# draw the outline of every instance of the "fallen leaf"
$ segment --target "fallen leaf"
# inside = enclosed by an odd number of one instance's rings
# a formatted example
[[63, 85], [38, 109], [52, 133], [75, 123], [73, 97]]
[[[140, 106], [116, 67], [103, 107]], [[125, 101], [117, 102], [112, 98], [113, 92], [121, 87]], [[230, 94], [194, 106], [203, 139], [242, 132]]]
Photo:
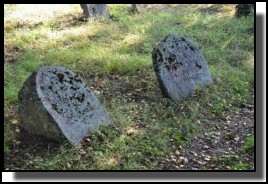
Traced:
[[201, 165], [204, 163], [201, 161], [197, 161], [198, 164]]
[[133, 129], [129, 129], [127, 132], [128, 137], [129, 136], [134, 134], [135, 132], [135, 130]]
[[86, 153], [86, 151], [82, 149], [80, 149], [79, 152], [80, 154], [85, 155]]
[[207, 149], [210, 147], [206, 145], [205, 144], [204, 148]]
[[13, 119], [11, 122], [12, 125], [17, 125], [18, 121], [17, 119]]
[[178, 150], [174, 153], [178, 156], [180, 155], [180, 152]]
[[241, 138], [237, 137], [233, 139], [236, 141], [240, 141], [238, 140]]

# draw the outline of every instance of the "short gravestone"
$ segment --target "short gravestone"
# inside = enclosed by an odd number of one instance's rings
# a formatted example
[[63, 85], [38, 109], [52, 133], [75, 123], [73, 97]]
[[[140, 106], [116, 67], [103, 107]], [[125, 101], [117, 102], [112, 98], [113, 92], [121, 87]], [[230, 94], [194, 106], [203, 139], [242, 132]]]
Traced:
[[153, 50], [152, 54], [154, 69], [156, 73], [160, 86], [162, 92], [165, 97], [168, 97], [174, 100], [178, 100], [186, 96], [193, 90], [197, 89], [198, 86], [202, 87], [213, 82], [209, 71], [208, 66], [202, 54], [198, 48], [189, 39], [171, 34], [165, 37]]
[[104, 124], [109, 122], [111, 120], [108, 114], [91, 91], [87, 88], [85, 84], [76, 74], [69, 70], [58, 66], [53, 67], [45, 66], [40, 68], [37, 72], [35, 72], [27, 79], [19, 93], [19, 102], [20, 100], [19, 113], [22, 126], [28, 133], [40, 135], [49, 139], [60, 141], [68, 139], [71, 143], [75, 145], [80, 143], [86, 135], [93, 130]]

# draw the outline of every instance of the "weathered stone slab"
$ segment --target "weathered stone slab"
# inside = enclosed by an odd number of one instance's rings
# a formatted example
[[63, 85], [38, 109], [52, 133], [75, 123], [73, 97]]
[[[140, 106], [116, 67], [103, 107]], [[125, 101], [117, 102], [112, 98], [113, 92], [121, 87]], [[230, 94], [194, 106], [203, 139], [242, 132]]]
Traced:
[[188, 95], [191, 91], [196, 89], [198, 86], [203, 87], [208, 84], [212, 83], [212, 79], [209, 71], [208, 66], [201, 52], [189, 39], [171, 34], [165, 37], [153, 50], [152, 54], [154, 69], [156, 73], [160, 86], [162, 92], [165, 97], [168, 97], [174, 100], [177, 100]]
[[103, 19], [109, 18], [109, 14], [108, 9], [106, 4], [80, 4], [80, 5], [83, 10], [83, 11], [84, 16], [95, 19], [105, 18]]
[[46, 66], [41, 68], [36, 72], [34, 73], [27, 79], [19, 93], [19, 99], [20, 103], [19, 110], [19, 115], [21, 119], [22, 127], [31, 134], [37, 134], [53, 140], [60, 141], [64, 140], [66, 138], [74, 145], [78, 144], [82, 141], [83, 137], [89, 134], [89, 132], [110, 121], [110, 118], [105, 109], [101, 105], [95, 95], [91, 92], [77, 75], [71, 71], [62, 67], [54, 67]]

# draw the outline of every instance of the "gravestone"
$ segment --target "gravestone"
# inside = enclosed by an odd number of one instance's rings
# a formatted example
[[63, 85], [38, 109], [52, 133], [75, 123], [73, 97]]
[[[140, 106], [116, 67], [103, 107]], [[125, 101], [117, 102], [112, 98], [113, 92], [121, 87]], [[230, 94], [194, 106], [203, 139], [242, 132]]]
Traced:
[[84, 17], [85, 16], [89, 18], [97, 19], [104, 18], [104, 19], [109, 18], [109, 14], [108, 9], [106, 5], [107, 4], [80, 4], [80, 5], [83, 10]]
[[132, 6], [132, 11], [136, 12], [140, 12], [144, 11], [147, 7], [147, 4], [131, 4]]
[[152, 56], [154, 69], [156, 73], [160, 86], [162, 92], [165, 97], [168, 97], [174, 100], [178, 100], [186, 96], [193, 90], [197, 89], [198, 86], [203, 87], [213, 82], [206, 62], [202, 54], [195, 44], [192, 43], [189, 39], [171, 34], [169, 34], [153, 49]]
[[87, 88], [85, 84], [76, 74], [69, 70], [58, 66], [53, 67], [45, 66], [40, 68], [37, 72], [35, 72], [27, 79], [19, 93], [19, 99], [20, 103], [19, 110], [19, 114], [21, 121], [22, 128], [24, 128], [28, 133], [40, 135], [49, 139], [55, 140], [60, 142], [67, 139], [74, 145], [79, 144], [85, 136], [95, 129], [104, 124], [109, 122], [110, 118], [105, 109], [100, 104], [98, 100], [92, 92]]

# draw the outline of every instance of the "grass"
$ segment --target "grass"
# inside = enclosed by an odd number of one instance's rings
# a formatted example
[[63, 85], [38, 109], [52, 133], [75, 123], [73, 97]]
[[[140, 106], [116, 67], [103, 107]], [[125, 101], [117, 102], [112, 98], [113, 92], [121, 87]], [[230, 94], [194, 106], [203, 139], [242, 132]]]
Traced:
[[[59, 147], [57, 151], [38, 155], [31, 159], [25, 160], [18, 168], [23, 169], [75, 169], [79, 170], [88, 169], [156, 169], [162, 157], [173, 150], [177, 150], [194, 136], [200, 135], [220, 117], [234, 114], [241, 103], [254, 104], [254, 100], [252, 96], [254, 83], [254, 34], [250, 31], [254, 26], [254, 20], [253, 16], [238, 19], [234, 18], [234, 6], [224, 5], [212, 11], [208, 10], [202, 5], [196, 5], [166, 6], [162, 9], [156, 5], [150, 5], [146, 12], [134, 14], [130, 12], [130, 5], [109, 5], [109, 10], [113, 18], [105, 22], [82, 22], [77, 20], [83, 13], [78, 5], [32, 5], [30, 10], [25, 7], [29, 5], [5, 5], [4, 30], [4, 49], [5, 53], [4, 78], [5, 128], [5, 139], [4, 150], [7, 154], [12, 141], [7, 139], [8, 135], [14, 133], [16, 126], [9, 126], [12, 119], [17, 118], [18, 100], [17, 93], [29, 75], [40, 67], [46, 65], [60, 65], [75, 71], [84, 79], [88, 86], [93, 86], [95, 91], [100, 91], [98, 97], [108, 110], [114, 121], [113, 125], [104, 126], [98, 131], [92, 133], [87, 147], [71, 147], [68, 143]], [[214, 84], [205, 89], [200, 89], [178, 102], [173, 102], [162, 97], [152, 65], [151, 53], [154, 46], [169, 33], [180, 35], [191, 39], [200, 47], [209, 66]], [[196, 123], [199, 119], [203, 124]]]
[[254, 135], [250, 135], [246, 140], [246, 141], [243, 146], [245, 151], [246, 152], [250, 154], [252, 154], [254, 151]]
[[225, 169], [230, 170], [251, 170], [253, 169], [252, 166], [247, 163], [245, 163], [241, 161], [239, 161], [239, 156], [235, 155], [226, 157], [223, 156], [221, 157], [222, 156], [212, 159], [215, 161], [220, 165], [221, 165], [220, 171], [221, 170], [227, 170]]

